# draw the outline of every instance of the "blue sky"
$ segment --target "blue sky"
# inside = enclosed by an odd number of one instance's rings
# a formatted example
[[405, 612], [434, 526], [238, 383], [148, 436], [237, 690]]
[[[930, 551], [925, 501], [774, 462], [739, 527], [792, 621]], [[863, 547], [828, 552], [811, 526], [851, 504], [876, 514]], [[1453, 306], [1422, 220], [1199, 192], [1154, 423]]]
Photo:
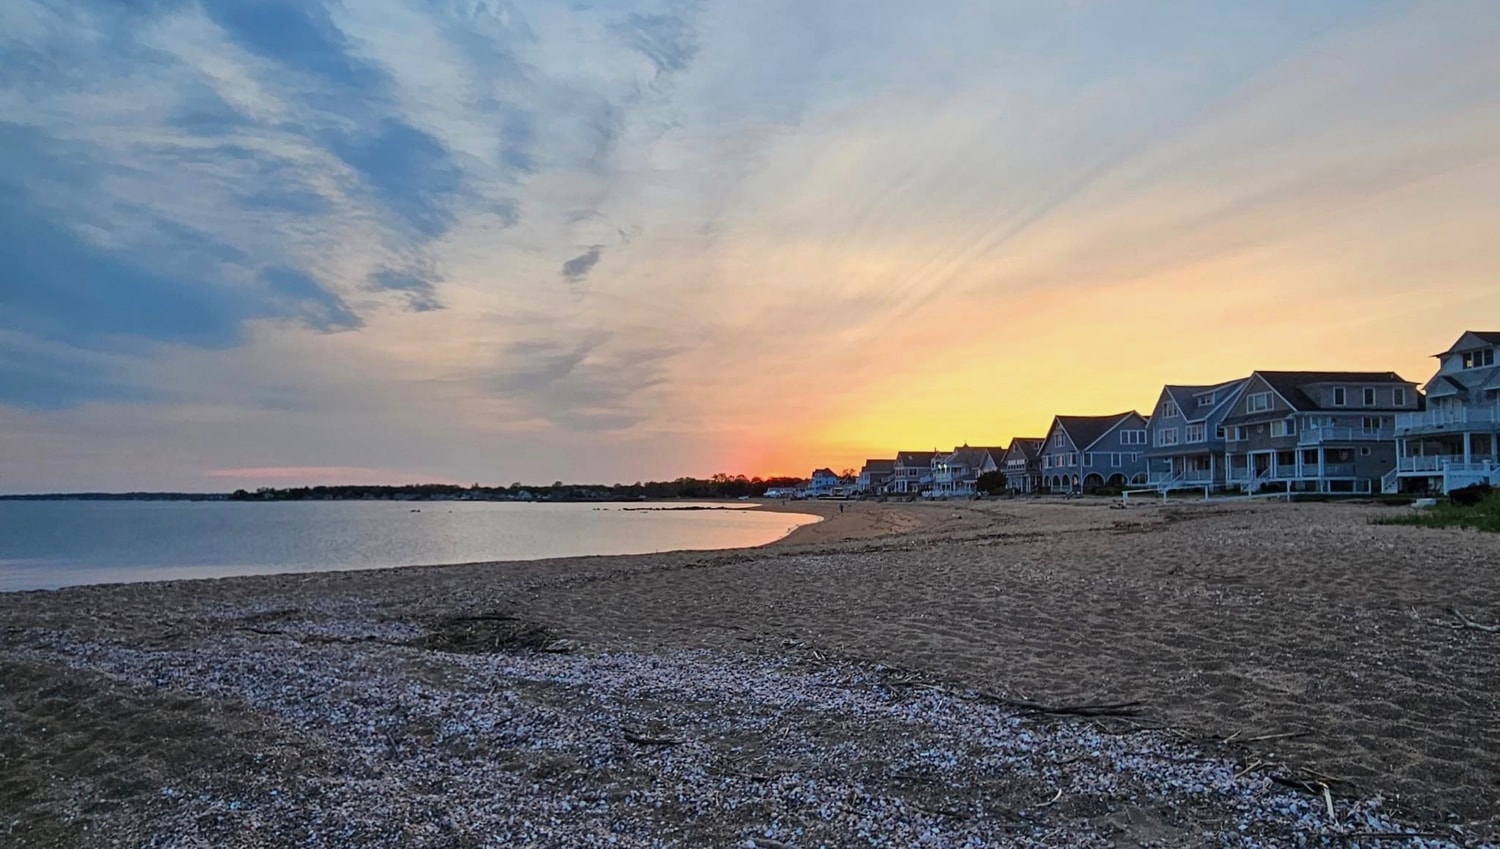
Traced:
[[[1484, 2], [893, 2], [497, 2], [493, 0], [11, 2], [0, 14], [0, 491], [85, 488], [207, 488], [342, 475], [361, 480], [622, 480], [720, 471], [781, 472], [955, 441], [992, 443], [1043, 427], [1050, 412], [1092, 413], [1150, 404], [1161, 381], [1220, 380], [1254, 367], [1396, 368], [1422, 380], [1426, 361], [1492, 300], [1499, 260], [1489, 242], [1500, 136], [1500, 8]], [[1102, 377], [1098, 349], [1121, 345]]]

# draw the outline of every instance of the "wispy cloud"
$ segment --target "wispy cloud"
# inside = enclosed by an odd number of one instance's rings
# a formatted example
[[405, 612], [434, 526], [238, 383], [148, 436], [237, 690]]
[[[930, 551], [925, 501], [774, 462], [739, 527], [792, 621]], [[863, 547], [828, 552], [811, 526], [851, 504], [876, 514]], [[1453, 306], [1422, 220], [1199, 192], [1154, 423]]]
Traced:
[[603, 257], [603, 245], [593, 245], [582, 253], [564, 262], [561, 269], [562, 276], [571, 282], [576, 283], [584, 281]]

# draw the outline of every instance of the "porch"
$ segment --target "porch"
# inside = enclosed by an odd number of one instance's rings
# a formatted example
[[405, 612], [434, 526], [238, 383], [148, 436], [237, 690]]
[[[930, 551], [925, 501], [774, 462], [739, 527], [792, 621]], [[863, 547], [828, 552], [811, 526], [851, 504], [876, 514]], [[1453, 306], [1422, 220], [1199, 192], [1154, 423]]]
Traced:
[[1447, 433], [1471, 429], [1493, 433], [1500, 429], [1500, 404], [1486, 406], [1448, 406], [1430, 409], [1422, 412], [1398, 414], [1396, 418], [1396, 432], [1402, 436], [1424, 434]]
[[1226, 484], [1244, 487], [1252, 493], [1270, 484], [1283, 484], [1294, 490], [1324, 493], [1368, 494], [1374, 491], [1374, 481], [1358, 476], [1354, 448], [1319, 447], [1290, 450], [1250, 452], [1242, 455], [1226, 455]]

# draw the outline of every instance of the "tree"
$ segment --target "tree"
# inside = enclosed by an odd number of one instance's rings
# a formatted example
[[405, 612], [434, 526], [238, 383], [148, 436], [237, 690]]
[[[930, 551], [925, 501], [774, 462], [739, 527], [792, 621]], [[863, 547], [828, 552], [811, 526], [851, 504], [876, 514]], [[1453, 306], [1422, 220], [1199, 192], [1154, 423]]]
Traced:
[[996, 470], [981, 474], [976, 481], [976, 490], [980, 493], [986, 495], [993, 495], [1005, 492], [1006, 477], [1003, 472]]

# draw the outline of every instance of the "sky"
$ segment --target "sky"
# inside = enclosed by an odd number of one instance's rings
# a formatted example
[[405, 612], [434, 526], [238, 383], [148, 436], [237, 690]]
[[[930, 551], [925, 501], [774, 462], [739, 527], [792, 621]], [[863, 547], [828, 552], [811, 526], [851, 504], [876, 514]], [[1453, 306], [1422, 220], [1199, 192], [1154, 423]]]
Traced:
[[1421, 382], [1462, 329], [1500, 330], [1500, 4], [1489, 2], [1058, 0], [685, 0], [681, 2], [434, 0], [6, 0], [0, 21], [0, 492], [155, 489], [206, 491], [313, 483], [627, 482], [719, 473], [801, 474], [912, 449], [994, 444], [1044, 432], [1052, 415], [1149, 410], [1164, 383], [1213, 383], [1260, 369], [1393, 370]]

